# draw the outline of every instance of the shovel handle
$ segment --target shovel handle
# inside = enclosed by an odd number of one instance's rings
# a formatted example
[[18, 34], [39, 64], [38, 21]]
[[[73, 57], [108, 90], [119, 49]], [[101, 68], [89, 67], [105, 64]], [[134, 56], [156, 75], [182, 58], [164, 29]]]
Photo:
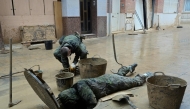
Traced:
[[127, 100], [130, 106], [134, 109], [138, 109], [128, 98]]

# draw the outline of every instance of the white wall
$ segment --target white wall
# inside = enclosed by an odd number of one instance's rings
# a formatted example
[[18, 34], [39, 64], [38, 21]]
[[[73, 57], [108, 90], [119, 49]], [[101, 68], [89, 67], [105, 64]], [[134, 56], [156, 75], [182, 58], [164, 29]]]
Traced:
[[124, 13], [120, 13], [120, 21], [119, 19], [120, 23], [119, 30], [121, 31], [125, 31], [125, 26], [126, 18], [126, 14]]
[[181, 21], [180, 19], [181, 23], [190, 23], [190, 13], [182, 13], [181, 16]]
[[159, 14], [159, 23], [160, 27], [163, 26], [172, 26], [177, 25], [177, 18], [176, 20], [177, 14], [168, 14], [162, 13], [158, 13], [156, 14], [154, 14], [154, 26], [157, 26], [158, 24], [158, 16]]
[[110, 23], [109, 20], [109, 13], [105, 14], [107, 15], [107, 36], [108, 36], [110, 32], [109, 29], [109, 28], [112, 26], [108, 24]]
[[79, 17], [80, 15], [80, 7], [79, 0], [62, 0], [62, 17]]
[[97, 0], [97, 16], [107, 16], [107, 0]]

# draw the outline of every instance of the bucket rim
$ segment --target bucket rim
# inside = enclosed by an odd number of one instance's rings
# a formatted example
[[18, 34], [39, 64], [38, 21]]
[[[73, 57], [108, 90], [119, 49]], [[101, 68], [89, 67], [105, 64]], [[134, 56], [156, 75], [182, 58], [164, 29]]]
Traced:
[[[62, 73], [55, 75], [55, 78], [58, 79], [66, 79], [73, 78], [74, 77], [74, 73], [68, 72], [66, 73]], [[68, 73], [72, 74], [67, 77], [62, 77], [64, 78], [57, 77], [58, 75], [63, 74], [68, 74]]]
[[54, 41], [52, 40], [44, 40], [47, 41]]
[[93, 59], [101, 59], [106, 61], [107, 63], [107, 60], [103, 58], [87, 58], [83, 59], [80, 59], [79, 61], [80, 63], [80, 60], [84, 60]]
[[80, 64], [78, 65], [94, 65], [90, 63], [85, 62], [87, 63], [84, 63], [84, 60], [88, 60], [99, 59], [103, 61], [101, 64], [98, 64], [94, 66], [98, 66], [102, 65], [107, 64], [107, 60], [103, 58], [88, 58], [84, 59], [80, 59], [78, 63]]
[[186, 87], [187, 86], [187, 82], [183, 79], [173, 76], [165, 75], [156, 75], [154, 76], [149, 77], [146, 79], [146, 83], [150, 85], [158, 87], [167, 88], [169, 87], [169, 85], [167, 86], [162, 86], [153, 84], [149, 82], [148, 83], [148, 79], [152, 78], [153, 77], [157, 77], [155, 76], [160, 77], [162, 76], [165, 77], [163, 76], [172, 77], [183, 80], [185, 83], [185, 85], [181, 85], [180, 83], [180, 87]]

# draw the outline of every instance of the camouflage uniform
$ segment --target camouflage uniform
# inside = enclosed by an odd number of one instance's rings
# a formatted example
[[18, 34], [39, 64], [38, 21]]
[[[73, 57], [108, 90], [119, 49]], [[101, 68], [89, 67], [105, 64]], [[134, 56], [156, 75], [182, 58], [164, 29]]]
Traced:
[[71, 49], [71, 53], [75, 53], [75, 56], [73, 62], [74, 63], [76, 64], [78, 62], [79, 56], [81, 60], [82, 59], [87, 58], [87, 53], [88, 53], [86, 49], [86, 47], [81, 40], [79, 36], [75, 35], [69, 35], [67, 36], [62, 36], [59, 41], [60, 46], [54, 51], [54, 54], [55, 58], [59, 60], [62, 64], [64, 68], [69, 68], [69, 62], [68, 57], [62, 57], [60, 51], [61, 48], [63, 47], [67, 47]]
[[[96, 105], [99, 99], [110, 94], [117, 92], [117, 91], [126, 90], [130, 88], [131, 88], [143, 85], [143, 83], [145, 83], [146, 76], [140, 75], [138, 75], [133, 78], [122, 76], [118, 75], [121, 73], [116, 73], [118, 74], [106, 74], [96, 78], [83, 79], [74, 84], [71, 88], [61, 92], [58, 96], [60, 99], [63, 105], [66, 106], [66, 109], [93, 109]], [[125, 73], [125, 74], [129, 72], [129, 67], [124, 67], [126, 68], [122, 68]]]

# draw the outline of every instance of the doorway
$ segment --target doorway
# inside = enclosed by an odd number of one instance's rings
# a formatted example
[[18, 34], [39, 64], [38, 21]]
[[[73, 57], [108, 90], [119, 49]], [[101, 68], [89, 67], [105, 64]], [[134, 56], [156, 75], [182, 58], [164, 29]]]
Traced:
[[81, 33], [83, 34], [87, 34], [92, 32], [92, 28], [91, 17], [91, 0], [80, 0], [80, 12], [81, 26]]
[[112, 15], [111, 19], [111, 22], [112, 32], [119, 31], [119, 26], [120, 12], [120, 0], [112, 0], [112, 12], [111, 17]]
[[134, 18], [135, 26], [134, 30], [138, 30], [143, 29], [143, 26], [146, 30], [147, 29], [151, 27], [152, 13], [152, 7], [151, 3], [152, 5], [152, 0], [139, 0], [135, 2], [137, 3], [136, 4], [135, 8], [137, 15], [138, 13], [139, 19], [138, 18], [135, 14]]

